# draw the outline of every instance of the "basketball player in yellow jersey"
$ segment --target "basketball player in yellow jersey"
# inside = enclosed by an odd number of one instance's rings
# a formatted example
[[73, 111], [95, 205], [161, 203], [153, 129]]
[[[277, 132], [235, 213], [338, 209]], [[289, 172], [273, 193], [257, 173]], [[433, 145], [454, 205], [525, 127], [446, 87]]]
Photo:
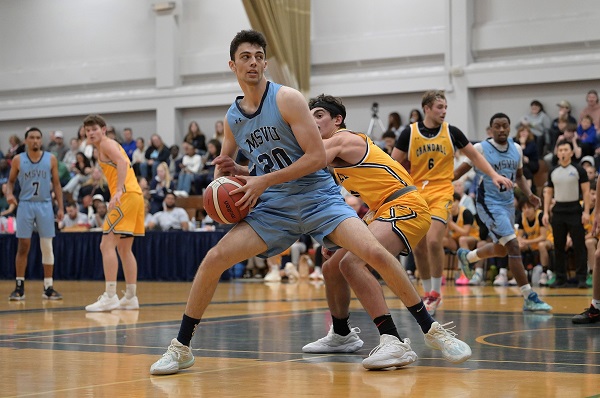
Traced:
[[410, 173], [419, 191], [428, 203], [432, 219], [432, 224], [425, 238], [414, 249], [415, 262], [423, 283], [425, 294], [425, 306], [433, 315], [441, 301], [441, 284], [444, 260], [443, 239], [453, 197], [454, 147], [460, 149], [473, 163], [479, 169], [492, 178], [495, 185], [500, 188], [512, 189], [512, 181], [496, 173], [482, 155], [477, 152], [461, 130], [445, 122], [447, 104], [444, 92], [438, 90], [426, 91], [422, 98], [422, 107], [425, 116], [423, 121], [409, 125], [401, 132], [392, 154], [393, 158], [401, 163], [406, 161], [410, 162]]
[[[336, 178], [344, 188], [364, 201], [370, 209], [364, 219], [369, 229], [381, 244], [393, 255], [407, 255], [426, 233], [431, 222], [429, 210], [425, 201], [418, 192], [406, 170], [386, 154], [365, 135], [345, 129], [345, 108], [340, 99], [327, 95], [321, 95], [309, 101], [309, 105], [324, 141], [328, 165], [333, 166]], [[311, 353], [342, 352], [353, 352], [361, 348], [363, 343], [357, 335], [357, 330], [349, 327], [350, 286], [380, 331], [380, 344], [363, 362], [364, 368], [373, 369], [405, 366], [415, 361], [418, 355], [411, 349], [409, 338], [401, 339], [385, 301], [381, 286], [362, 260], [346, 250], [339, 249], [323, 265], [327, 299], [334, 325], [328, 335], [303, 347], [303, 351]], [[461, 363], [470, 357], [471, 351], [468, 345], [452, 336], [425, 310], [424, 303], [399, 262], [385, 281], [399, 297], [420, 326], [425, 336], [425, 342], [429, 347], [442, 350], [443, 358], [454, 363]]]
[[[83, 122], [88, 140], [99, 152], [99, 163], [108, 181], [111, 198], [108, 207], [108, 212], [103, 227], [103, 235], [100, 247], [102, 255], [106, 286], [106, 290], [95, 303], [86, 306], [86, 310], [91, 312], [110, 311], [116, 309], [134, 310], [139, 308], [139, 303], [136, 294], [137, 272], [137, 263], [132, 251], [134, 236], [143, 236], [145, 231], [144, 226], [144, 204], [141, 189], [137, 181], [128, 157], [120, 144], [106, 136], [106, 122], [100, 115], [89, 115]], [[118, 265], [117, 251], [123, 265], [126, 287], [125, 295], [119, 300], [116, 292]]]

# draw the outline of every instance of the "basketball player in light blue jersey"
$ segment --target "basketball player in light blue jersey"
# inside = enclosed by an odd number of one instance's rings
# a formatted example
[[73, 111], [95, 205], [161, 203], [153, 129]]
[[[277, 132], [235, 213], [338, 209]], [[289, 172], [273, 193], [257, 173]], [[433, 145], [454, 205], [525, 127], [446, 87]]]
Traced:
[[[524, 269], [520, 250], [514, 227], [515, 213], [513, 189], [502, 188], [498, 189], [487, 175], [476, 169], [481, 179], [477, 192], [477, 213], [482, 221], [488, 228], [493, 241], [476, 250], [458, 249], [457, 254], [461, 268], [469, 279], [473, 276], [470, 264], [484, 258], [509, 256], [509, 267], [516, 280], [524, 299], [523, 311], [549, 311], [553, 308], [541, 300], [531, 287]], [[482, 154], [495, 171], [515, 182], [536, 208], [540, 206], [540, 198], [533, 194], [523, 175], [523, 156], [520, 146], [509, 137], [510, 131], [510, 120], [508, 116], [502, 113], [497, 113], [489, 120], [493, 137], [475, 145], [475, 149]], [[459, 178], [473, 166], [470, 162], [464, 162], [455, 170], [455, 179]]]
[[[222, 152], [213, 162], [216, 166], [215, 177], [232, 174], [247, 182], [244, 186], [231, 192], [243, 192], [243, 196], [237, 204], [242, 208], [252, 207], [250, 214], [225, 235], [207, 254], [200, 266], [194, 279], [177, 338], [173, 339], [167, 351], [150, 369], [150, 374], [172, 374], [193, 365], [194, 359], [190, 346], [191, 339], [214, 293], [221, 274], [236, 263], [257, 255], [268, 257], [281, 252], [290, 246], [303, 234], [309, 234], [327, 248], [346, 247], [378, 271], [398, 297], [401, 292], [400, 274], [401, 266], [397, 259], [382, 246], [350, 207], [346, 204], [332, 178], [325, 169], [327, 164], [325, 150], [319, 131], [302, 94], [296, 90], [267, 81], [264, 73], [267, 66], [266, 55], [266, 40], [260, 32], [250, 30], [239, 32], [231, 42], [229, 67], [235, 74], [244, 95], [235, 99], [225, 118]], [[233, 162], [238, 147], [249, 160], [253, 171]]]
[[[55, 235], [54, 215], [52, 203], [52, 188], [58, 203], [57, 221], [61, 221], [64, 215], [62, 193], [58, 172], [58, 162], [54, 155], [41, 149], [42, 141], [42, 134], [39, 129], [32, 127], [25, 134], [26, 152], [18, 155], [13, 158], [7, 186], [7, 202], [18, 206], [16, 235], [18, 239], [18, 248], [15, 262], [16, 268], [16, 287], [9, 297], [10, 301], [20, 301], [25, 299], [24, 285], [28, 254], [30, 249], [31, 237], [35, 228], [39, 234], [44, 272], [44, 288], [43, 297], [52, 300], [59, 300], [63, 297], [53, 287], [53, 276], [54, 258], [52, 240]], [[13, 196], [15, 180], [18, 180], [20, 187], [19, 201]]]

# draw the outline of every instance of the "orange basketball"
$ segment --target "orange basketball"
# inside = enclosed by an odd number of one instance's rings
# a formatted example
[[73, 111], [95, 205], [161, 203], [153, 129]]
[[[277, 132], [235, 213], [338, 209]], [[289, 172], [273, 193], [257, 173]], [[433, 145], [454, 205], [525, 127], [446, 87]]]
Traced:
[[207, 187], [203, 195], [203, 199], [204, 209], [210, 218], [219, 223], [224, 224], [233, 224], [237, 223], [246, 217], [249, 212], [249, 207], [241, 210], [234, 204], [243, 197], [243, 193], [239, 193], [234, 195], [229, 194], [232, 191], [246, 184], [245, 182], [237, 178], [228, 176], [224, 176], [216, 179]]

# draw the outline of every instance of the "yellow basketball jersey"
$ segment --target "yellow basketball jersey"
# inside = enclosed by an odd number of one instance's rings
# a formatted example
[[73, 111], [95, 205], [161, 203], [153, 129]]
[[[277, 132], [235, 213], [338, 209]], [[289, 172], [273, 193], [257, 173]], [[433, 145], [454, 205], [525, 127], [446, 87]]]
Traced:
[[343, 187], [355, 196], [360, 197], [372, 211], [378, 209], [390, 195], [405, 187], [414, 185], [413, 180], [405, 169], [397, 162], [384, 152], [369, 138], [364, 134], [358, 133], [354, 133], [367, 141], [367, 150], [362, 160], [357, 165], [338, 167], [334, 167], [334, 172], [337, 179]]
[[[125, 182], [123, 189], [123, 193], [131, 193], [133, 192], [141, 194], [142, 192], [128, 157], [123, 148], [119, 144], [119, 147], [121, 154], [128, 162], [128, 167]], [[111, 195], [115, 194], [117, 187], [117, 168], [115, 163], [99, 161], [99, 164], [108, 182], [109, 188]]]
[[[542, 211], [538, 209], [535, 214], [534, 223], [535, 224], [531, 225], [524, 214], [522, 214], [522, 220], [523, 230], [526, 235], [528, 239], [534, 239], [540, 236], [540, 231], [541, 225], [539, 220], [539, 216]], [[552, 232], [550, 226], [545, 229], [547, 230], [546, 235], [547, 240], [553, 241], [553, 237]]]
[[[463, 227], [464, 225], [464, 211], [467, 209], [463, 206], [459, 206], [459, 213], [457, 218], [456, 223], [458, 226]], [[468, 235], [476, 238], [479, 239], [479, 227], [475, 221], [475, 219], [471, 225], [471, 229]], [[451, 232], [451, 237], [456, 240], [461, 236], [454, 231]]]
[[415, 183], [419, 189], [423, 189], [423, 184], [429, 184], [442, 182], [450, 184], [454, 177], [454, 150], [448, 126], [448, 123], [444, 122], [440, 127], [438, 134], [434, 137], [428, 138], [421, 134], [416, 123], [411, 124], [411, 128], [410, 143], [408, 153], [408, 159], [411, 165], [410, 170]]

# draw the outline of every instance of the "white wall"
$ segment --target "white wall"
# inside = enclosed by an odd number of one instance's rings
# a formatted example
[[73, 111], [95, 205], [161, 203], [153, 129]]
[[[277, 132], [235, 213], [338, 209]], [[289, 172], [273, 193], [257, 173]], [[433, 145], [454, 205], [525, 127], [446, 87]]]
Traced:
[[[448, 119], [474, 139], [480, 138], [491, 114], [502, 110], [516, 120], [528, 110], [531, 99], [541, 100], [551, 117], [556, 117], [556, 101], [569, 99], [576, 113], [585, 105], [585, 94], [589, 88], [600, 89], [600, 8], [595, 0], [581, 0], [575, 3], [558, 0], [476, 0], [382, 0], [367, 2], [360, 0], [313, 0], [311, 20], [311, 96], [324, 92], [343, 97], [348, 109], [348, 126], [365, 132], [371, 119], [371, 103], [379, 102], [381, 120], [387, 126], [387, 113], [398, 111], [405, 121], [411, 108], [419, 107], [421, 92], [433, 88], [446, 89], [449, 100]], [[149, 136], [157, 131], [168, 144], [180, 143], [189, 122], [197, 119], [202, 130], [211, 138], [215, 124], [240, 90], [227, 65], [230, 40], [237, 31], [251, 27], [240, 0], [199, 1], [177, 0], [175, 11], [157, 14], [151, 8], [152, 0], [8, 0], [0, 3], [0, 149], [6, 149], [9, 134], [22, 134], [26, 126], [37, 125], [44, 130], [62, 129], [69, 137], [86, 114], [101, 113], [118, 129], [132, 126], [135, 135]], [[168, 76], [173, 67], [176, 76]]]

